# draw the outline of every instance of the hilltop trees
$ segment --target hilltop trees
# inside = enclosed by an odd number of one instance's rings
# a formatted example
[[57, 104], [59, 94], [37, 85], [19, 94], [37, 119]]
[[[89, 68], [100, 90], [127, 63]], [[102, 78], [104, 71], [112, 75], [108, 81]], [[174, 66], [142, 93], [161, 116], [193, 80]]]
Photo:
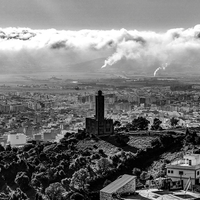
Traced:
[[162, 124], [162, 121], [157, 118], [154, 118], [153, 125], [151, 126], [151, 130], [161, 130], [162, 129], [160, 125]]
[[196, 145], [200, 144], [200, 138], [195, 131], [191, 132], [187, 127], [185, 135], [185, 144], [191, 144]]
[[107, 170], [108, 170], [109, 167], [111, 163], [107, 158], [102, 158], [99, 160], [98, 161], [97, 166], [98, 164], [98, 168], [102, 174], [104, 172]]
[[177, 125], [179, 121], [179, 120], [173, 117], [170, 119], [171, 126], [173, 127], [177, 126]]
[[115, 121], [113, 124], [114, 127], [118, 126], [116, 127], [118, 127], [122, 126], [121, 125], [120, 121]]
[[55, 183], [53, 183], [49, 185], [50, 186], [46, 188], [45, 193], [49, 198], [51, 200], [62, 200], [65, 192], [66, 192], [66, 191], [61, 184], [62, 183], [57, 182]]
[[138, 117], [138, 118], [133, 120], [132, 123], [132, 128], [135, 130], [148, 130], [148, 125], [150, 122], [144, 117]]
[[85, 169], [81, 168], [81, 169], [75, 172], [74, 173], [72, 176], [71, 183], [70, 181], [70, 186], [77, 189], [81, 189], [86, 190], [87, 188], [87, 183], [89, 179], [90, 176], [89, 175], [88, 171]]
[[[129, 139], [128, 134], [116, 134], [109, 137], [109, 141], [114, 142], [116, 147], [121, 146], [122, 149], [116, 148], [115, 152], [108, 153], [107, 149], [100, 145], [100, 142], [91, 143], [91, 147], [87, 145], [90, 138], [82, 139], [85, 137], [83, 132], [82, 135], [76, 135], [66, 134], [65, 138], [58, 143], [44, 142], [33, 144], [28, 144], [22, 148], [12, 148], [8, 151], [4, 150], [0, 151], [0, 188], [5, 188], [6, 183], [14, 188], [19, 187], [19, 189], [14, 192], [16, 197], [13, 198], [26, 198], [22, 192], [26, 192], [28, 196], [31, 192], [32, 194], [34, 190], [38, 191], [35, 196], [36, 200], [72, 199], [91, 199], [92, 194], [95, 200], [98, 195], [98, 192], [91, 194], [92, 189], [96, 189], [97, 185], [102, 187], [106, 179], [113, 180], [118, 175], [120, 175], [125, 172], [130, 173], [133, 167], [140, 167], [144, 165], [143, 162], [146, 162], [158, 149], [158, 155], [162, 149], [163, 150], [175, 142], [180, 140], [175, 137], [166, 135], [164, 135], [153, 142], [152, 145], [144, 150], [138, 150], [138, 153], [127, 152]], [[142, 117], [135, 119], [131, 125], [137, 129], [135, 130], [146, 130], [148, 127], [149, 121]], [[141, 170], [135, 168], [132, 172], [140, 178]], [[146, 180], [146, 175], [143, 171], [142, 178]], [[105, 145], [105, 140], [102, 144]]]
[[29, 189], [30, 185], [29, 187], [29, 178], [25, 172], [18, 172], [16, 178], [15, 179], [15, 183], [19, 186], [21, 190], [25, 191], [25, 190]]

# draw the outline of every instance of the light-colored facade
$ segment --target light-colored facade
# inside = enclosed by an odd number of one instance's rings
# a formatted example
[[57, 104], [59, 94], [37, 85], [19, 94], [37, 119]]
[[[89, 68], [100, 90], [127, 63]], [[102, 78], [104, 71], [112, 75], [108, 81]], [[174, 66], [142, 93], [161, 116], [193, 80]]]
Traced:
[[8, 134], [7, 143], [11, 145], [12, 146], [17, 146], [26, 144], [27, 140], [27, 138], [25, 134], [19, 133], [15, 134], [11, 133], [13, 134]]
[[191, 181], [192, 185], [199, 184], [200, 184], [200, 155], [198, 154], [187, 154], [189, 155], [185, 155], [182, 160], [175, 161], [171, 163], [166, 166], [167, 170], [167, 177], [171, 178], [173, 180], [171, 181], [183, 180], [183, 186], [185, 186], [189, 178]]

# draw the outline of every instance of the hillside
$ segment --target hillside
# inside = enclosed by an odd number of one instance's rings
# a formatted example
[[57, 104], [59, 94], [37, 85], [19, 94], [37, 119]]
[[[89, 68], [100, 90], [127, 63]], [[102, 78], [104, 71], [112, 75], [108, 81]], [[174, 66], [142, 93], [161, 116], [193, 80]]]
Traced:
[[157, 177], [161, 168], [164, 174], [163, 168], [160, 164], [164, 159], [169, 161], [180, 156], [184, 145], [188, 147], [187, 142], [191, 143], [194, 137], [175, 134], [165, 134], [161, 133], [156, 135], [148, 136], [150, 135], [127, 135], [118, 134], [107, 137], [99, 138], [94, 136], [90, 138], [84, 132], [73, 135], [68, 132], [63, 139], [58, 143], [43, 142], [36, 144], [34, 141], [22, 148], [0, 148], [0, 184], [1, 188], [0, 198], [3, 194], [8, 199], [13, 199], [9, 196], [14, 193], [18, 199], [23, 195], [27, 197], [23, 199], [45, 199], [54, 192], [54, 186], [58, 187], [63, 192], [59, 194], [66, 199], [70, 199], [72, 195], [84, 196], [82, 199], [99, 199], [99, 191], [105, 184], [106, 180], [113, 181], [119, 176], [125, 173], [132, 174], [133, 168], [138, 168], [141, 172], [145, 171], [150, 175]]

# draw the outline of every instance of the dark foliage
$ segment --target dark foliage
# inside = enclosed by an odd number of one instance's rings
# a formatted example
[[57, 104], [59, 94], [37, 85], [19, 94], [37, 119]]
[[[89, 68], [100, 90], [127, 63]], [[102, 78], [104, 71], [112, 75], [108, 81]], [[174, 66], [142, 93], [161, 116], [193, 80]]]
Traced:
[[151, 130], [162, 130], [161, 126], [160, 125], [162, 124], [162, 120], [161, 122], [158, 118], [154, 118], [153, 125], [151, 126]]
[[138, 118], [133, 120], [131, 126], [132, 124], [131, 129], [136, 130], [147, 130], [148, 128], [148, 124], [150, 123], [146, 118], [142, 117], [138, 117]]

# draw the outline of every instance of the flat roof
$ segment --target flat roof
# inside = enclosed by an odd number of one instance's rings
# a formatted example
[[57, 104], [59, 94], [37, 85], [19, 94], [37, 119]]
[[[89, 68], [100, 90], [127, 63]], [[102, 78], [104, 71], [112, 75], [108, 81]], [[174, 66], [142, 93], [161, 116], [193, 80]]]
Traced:
[[138, 200], [191, 200], [198, 199], [200, 198], [200, 194], [199, 193], [195, 193], [188, 191], [187, 192], [183, 190], [171, 191], [165, 190], [153, 189], [154, 188], [150, 189], [137, 190], [138, 195], [133, 195], [129, 196], [126, 198], [123, 199], [126, 200], [133, 200], [131, 199]]
[[167, 164], [166, 167], [167, 169], [171, 168], [169, 169], [183, 169], [187, 170], [192, 169], [190, 170], [195, 170], [200, 168], [200, 164], [196, 165], [192, 165], [182, 164]]
[[111, 193], [111, 194], [115, 192], [122, 187], [127, 183], [136, 178], [136, 176], [134, 176], [125, 174], [123, 175], [108, 185], [101, 190], [99, 191], [107, 193]]

